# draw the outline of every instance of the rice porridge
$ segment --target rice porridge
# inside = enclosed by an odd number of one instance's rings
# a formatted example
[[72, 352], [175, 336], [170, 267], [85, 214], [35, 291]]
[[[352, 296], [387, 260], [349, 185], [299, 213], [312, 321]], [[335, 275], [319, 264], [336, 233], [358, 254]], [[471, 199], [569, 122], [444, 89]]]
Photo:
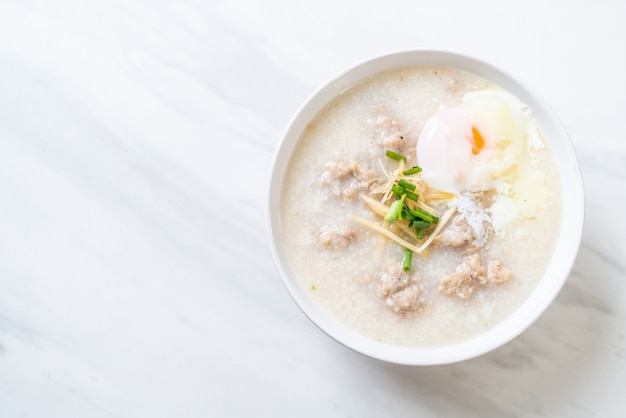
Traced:
[[313, 299], [341, 323], [374, 340], [393, 345], [432, 347], [463, 341], [494, 327], [521, 305], [537, 285], [550, 260], [558, 231], [560, 211], [560, 181], [550, 147], [528, 108], [515, 97], [482, 77], [458, 69], [418, 66], [383, 72], [350, 88], [326, 106], [306, 128], [293, 153], [282, 188], [281, 223], [289, 259], [301, 283]]

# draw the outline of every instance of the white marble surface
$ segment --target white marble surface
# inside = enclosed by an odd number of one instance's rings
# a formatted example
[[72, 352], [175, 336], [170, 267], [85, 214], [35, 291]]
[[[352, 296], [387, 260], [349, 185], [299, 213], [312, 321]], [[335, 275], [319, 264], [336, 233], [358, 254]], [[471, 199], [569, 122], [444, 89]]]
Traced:
[[[272, 1], [0, 0], [0, 417], [203, 417], [242, 416], [383, 417], [390, 416], [599, 417], [624, 416], [626, 379], [626, 139], [626, 3], [617, 0], [496, 2], [492, 1]], [[586, 189], [587, 216], [583, 244], [569, 280], [556, 301], [534, 325], [513, 342], [480, 358], [445, 366], [413, 368], [387, 364], [360, 356], [332, 341], [305, 318], [283, 288], [269, 254], [265, 225], [266, 198], [270, 163], [280, 135], [295, 109], [317, 85], [348, 65], [384, 52], [423, 47], [451, 49], [484, 58], [528, 81], [546, 98], [565, 124], [580, 157]]]

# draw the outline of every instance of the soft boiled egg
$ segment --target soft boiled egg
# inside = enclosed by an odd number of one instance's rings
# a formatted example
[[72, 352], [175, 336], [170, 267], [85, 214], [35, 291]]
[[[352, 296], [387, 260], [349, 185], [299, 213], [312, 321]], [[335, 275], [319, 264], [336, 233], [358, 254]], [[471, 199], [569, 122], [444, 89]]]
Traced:
[[463, 191], [478, 191], [492, 189], [498, 186], [507, 172], [513, 171], [519, 156], [526, 149], [527, 139], [532, 123], [530, 112], [520, 101], [507, 92], [485, 90], [468, 93], [464, 96], [461, 104], [438, 112], [427, 121], [419, 138], [416, 150], [418, 164], [423, 168], [422, 177], [431, 187], [458, 194]]
[[[539, 128], [529, 108], [508, 92], [485, 90], [465, 94], [460, 105], [439, 111], [427, 121], [419, 138], [416, 149], [417, 162], [423, 168], [422, 177], [431, 187], [456, 194], [460, 197], [451, 204], [467, 217], [479, 238], [481, 233], [480, 228], [474, 228], [474, 224], [480, 226], [484, 220], [489, 220], [497, 234], [504, 233], [505, 226], [518, 218], [533, 218], [544, 205], [550, 192], [545, 183], [545, 174], [534, 162], [533, 150], [544, 147]], [[461, 193], [478, 191], [495, 190], [495, 202], [484, 212], [478, 208], [470, 210]], [[479, 222], [471, 222], [475, 217]]]

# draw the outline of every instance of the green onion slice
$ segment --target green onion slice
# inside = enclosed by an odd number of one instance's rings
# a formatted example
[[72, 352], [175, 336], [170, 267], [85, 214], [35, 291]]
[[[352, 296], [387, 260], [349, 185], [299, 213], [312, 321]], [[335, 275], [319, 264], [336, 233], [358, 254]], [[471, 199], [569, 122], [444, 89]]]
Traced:
[[402, 194], [400, 199], [396, 202], [399, 202], [399, 205], [397, 209], [397, 218], [398, 220], [402, 220], [403, 219], [402, 216], [405, 203], [405, 198], [406, 200], [407, 196], [406, 193]]
[[403, 160], [406, 161], [406, 157], [402, 156], [402, 155], [395, 152], [391, 150], [386, 150], [386, 155], [387, 157], [397, 161]]
[[400, 179], [398, 182], [398, 185], [405, 188], [406, 189], [411, 191], [415, 191], [416, 187], [416, 185], [412, 183], [411, 183], [404, 179]]
[[397, 184], [394, 184], [391, 188], [391, 189], [394, 193], [398, 193], [400, 195], [404, 194], [406, 190], [405, 188]]
[[438, 223], [434, 221], [436, 217], [423, 210], [417, 208], [415, 209], [409, 209], [410, 213], [417, 217], [423, 219], [421, 220], [427, 221], [431, 223]]
[[407, 189], [406, 189], [404, 193], [405, 193], [407, 198], [414, 201], [418, 201], [418, 199], [419, 195]]
[[411, 267], [412, 257], [412, 251], [408, 249], [405, 249], [405, 253], [403, 261], [403, 269], [406, 273], [407, 272], [409, 271]]
[[417, 166], [415, 166], [410, 169], [403, 171], [402, 174], [407, 176], [410, 175], [416, 174], [422, 171], [422, 168]]
[[[403, 207], [403, 214], [402, 212], [403, 219], [404, 219], [410, 222], [419, 219], [413, 215], [409, 212], [409, 208], [405, 202], [404, 206]], [[408, 194], [407, 197], [408, 198], [409, 198]]]
[[413, 220], [410, 225], [412, 228], [421, 229], [422, 229], [430, 227], [430, 222], [426, 221], [417, 220]]
[[384, 218], [385, 221], [389, 223], [395, 223], [398, 218], [398, 214], [402, 207], [400, 204], [400, 200], [395, 200], [390, 206]]

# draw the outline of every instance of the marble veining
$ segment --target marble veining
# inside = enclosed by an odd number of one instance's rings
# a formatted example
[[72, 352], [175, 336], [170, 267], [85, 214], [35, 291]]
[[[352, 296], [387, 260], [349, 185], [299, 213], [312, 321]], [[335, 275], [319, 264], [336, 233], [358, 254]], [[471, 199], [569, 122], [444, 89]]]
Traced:
[[[0, 417], [100, 417], [345, 416], [619, 417], [626, 408], [626, 261], [624, 202], [626, 198], [626, 144], [622, 120], [626, 106], [626, 58], [619, 48], [626, 38], [626, 6], [617, 0], [589, 3], [531, 1], [514, 3], [405, 0], [291, 3], [280, 1], [76, 1], [0, 0]], [[368, 359], [337, 344], [313, 326], [290, 299], [273, 266], [267, 242], [266, 205], [270, 167], [281, 133], [298, 106], [318, 85], [348, 65], [385, 52], [421, 47], [450, 49], [486, 59], [524, 79], [545, 97], [566, 126], [580, 159], [586, 191], [586, 221], [582, 246], [567, 283], [553, 304], [525, 333], [501, 348], [469, 361], [437, 367], [404, 367]]]

